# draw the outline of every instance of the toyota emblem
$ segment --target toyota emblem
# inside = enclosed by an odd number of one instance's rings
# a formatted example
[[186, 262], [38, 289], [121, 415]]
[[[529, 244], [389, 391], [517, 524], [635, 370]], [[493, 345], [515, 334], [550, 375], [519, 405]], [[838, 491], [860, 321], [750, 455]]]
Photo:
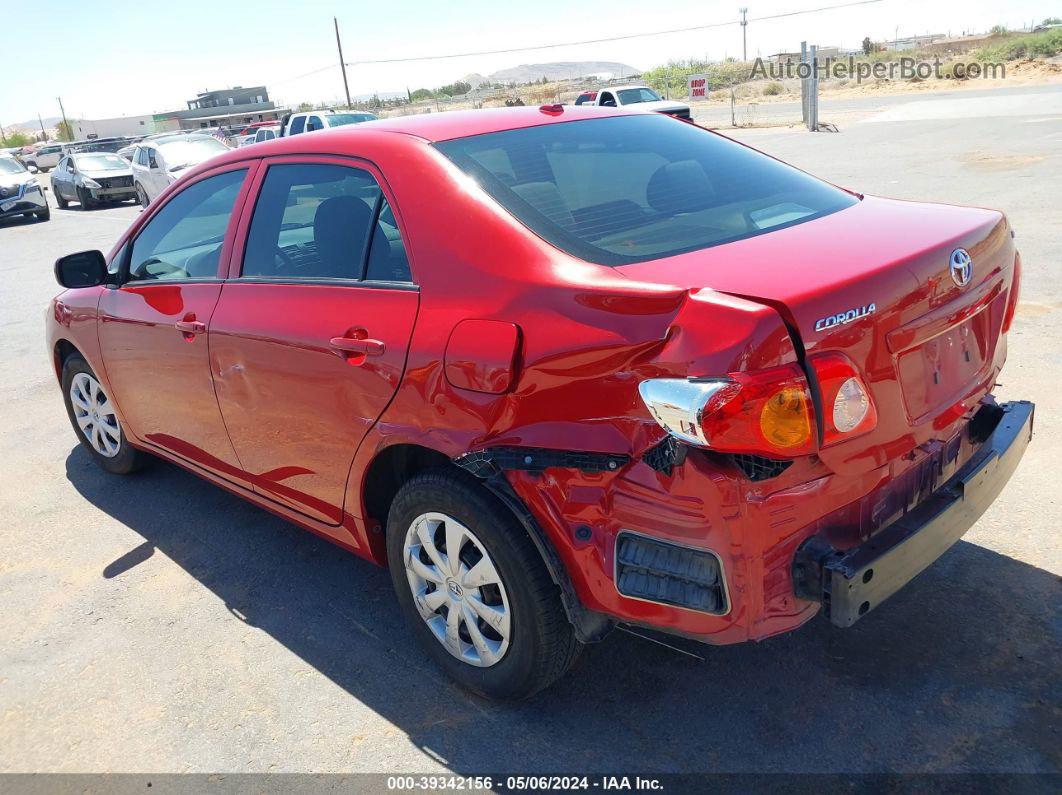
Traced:
[[965, 249], [960, 248], [953, 251], [950, 257], [950, 273], [953, 280], [959, 287], [965, 287], [971, 280], [973, 273], [972, 259], [969, 254]]

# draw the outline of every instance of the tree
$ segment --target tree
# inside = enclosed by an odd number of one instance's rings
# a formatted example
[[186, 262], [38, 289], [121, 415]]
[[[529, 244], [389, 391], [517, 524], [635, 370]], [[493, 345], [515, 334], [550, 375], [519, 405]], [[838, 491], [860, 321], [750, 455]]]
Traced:
[[75, 139], [70, 124], [65, 121], [61, 121], [56, 124], [57, 138], [60, 141], [71, 141]]
[[869, 36], [868, 36], [863, 39], [862, 44], [862, 48], [864, 55], [870, 55], [874, 50], [874, 46]]
[[296, 109], [296, 112], [307, 112], [313, 110], [313, 104], [306, 102], [300, 102]]
[[1007, 27], [1003, 25], [994, 25], [990, 30], [991, 35], [1001, 35], [1007, 33]]
[[0, 146], [5, 147], [19, 147], [27, 145], [32, 142], [32, 138], [24, 133], [19, 131], [15, 131], [7, 134], [5, 138], [0, 138]]
[[420, 88], [413, 91], [410, 96], [411, 103], [431, 99], [433, 95], [433, 92], [425, 88]]
[[1042, 25], [1057, 25], [1062, 24], [1062, 18], [1056, 17], [1048, 17], [1043, 20]]

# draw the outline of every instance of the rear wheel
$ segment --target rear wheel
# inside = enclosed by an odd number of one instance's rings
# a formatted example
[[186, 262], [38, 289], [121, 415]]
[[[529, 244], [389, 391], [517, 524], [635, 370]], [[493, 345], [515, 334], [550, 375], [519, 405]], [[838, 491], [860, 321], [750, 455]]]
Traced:
[[115, 411], [114, 406], [86, 361], [80, 356], [75, 354], [67, 358], [63, 365], [62, 382], [65, 403], [71, 423], [81, 444], [97, 464], [105, 470], [114, 474], [128, 474], [142, 467], [147, 460], [147, 456], [129, 445]]
[[66, 209], [68, 205], [67, 200], [63, 197], [59, 187], [53, 184], [53, 193], [55, 197], [58, 209]]
[[564, 612], [559, 593], [531, 539], [509, 511], [483, 489], [460, 474], [438, 469], [416, 476], [400, 488], [389, 513], [387, 536], [388, 558], [392, 581], [403, 613], [431, 658], [462, 686], [495, 699], [524, 699], [548, 686], [567, 671], [581, 647]]
[[143, 208], [147, 208], [149, 204], [149, 200], [145, 190], [139, 182], [135, 186], [136, 198], [137, 200]]
[[46, 221], [50, 219], [50, 207], [46, 206], [35, 213], [37, 219], [42, 221]]

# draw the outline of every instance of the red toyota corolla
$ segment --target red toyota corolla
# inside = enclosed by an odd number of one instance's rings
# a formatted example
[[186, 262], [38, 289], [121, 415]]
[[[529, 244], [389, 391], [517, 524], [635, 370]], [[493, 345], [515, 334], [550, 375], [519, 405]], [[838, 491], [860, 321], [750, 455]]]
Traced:
[[1020, 264], [1006, 217], [996, 211], [881, 199], [842, 190], [714, 133], [659, 114], [549, 106], [408, 117], [279, 140], [215, 157], [174, 184], [131, 226], [110, 253], [74, 253], [55, 263], [63, 291], [49, 310], [48, 344], [75, 432], [90, 456], [111, 473], [131, 473], [149, 454], [166, 459], [390, 569], [401, 609], [430, 656], [463, 685], [496, 698], [526, 697], [562, 675], [582, 644], [599, 640], [617, 623], [646, 626], [714, 643], [733, 643], [793, 630], [821, 609], [835, 625], [849, 626], [928, 566], [967, 530], [1006, 484], [1031, 438], [1033, 405], [992, 400], [1016, 300]]

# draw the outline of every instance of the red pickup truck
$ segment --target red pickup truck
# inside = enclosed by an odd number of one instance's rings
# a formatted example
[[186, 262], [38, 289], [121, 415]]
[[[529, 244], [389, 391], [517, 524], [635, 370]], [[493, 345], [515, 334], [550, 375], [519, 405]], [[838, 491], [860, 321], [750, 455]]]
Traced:
[[830, 185], [724, 137], [658, 113], [554, 105], [387, 119], [222, 153], [167, 188], [104, 255], [94, 250], [60, 258], [55, 273], [66, 290], [51, 302], [47, 342], [75, 432], [87, 455], [113, 474], [130, 473], [150, 455], [166, 459], [389, 569], [401, 609], [427, 654], [464, 686], [496, 698], [527, 697], [562, 675], [583, 645], [600, 639], [618, 624], [642, 625], [712, 643], [735, 643], [793, 630], [819, 612], [841, 628], [856, 622], [928, 566], [970, 527], [1008, 481], [1032, 436], [1033, 405], [992, 399], [1016, 305], [1020, 267], [1010, 224], [999, 211], [876, 198]]

